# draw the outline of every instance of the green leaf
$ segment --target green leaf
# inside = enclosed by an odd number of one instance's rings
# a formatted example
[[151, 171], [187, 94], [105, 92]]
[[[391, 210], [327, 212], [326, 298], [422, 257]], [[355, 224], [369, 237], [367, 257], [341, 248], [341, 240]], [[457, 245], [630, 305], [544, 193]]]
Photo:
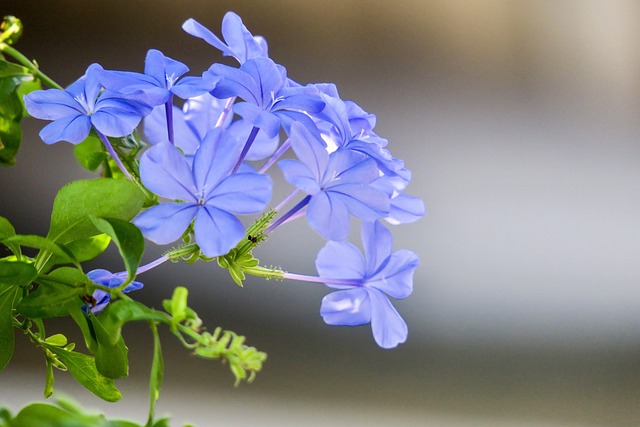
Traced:
[[104, 311], [100, 315], [102, 323], [110, 330], [110, 335], [111, 343], [114, 344], [120, 339], [122, 325], [132, 321], [151, 321], [171, 325], [171, 318], [164, 313], [159, 312], [133, 300], [119, 300], [108, 305]]
[[27, 296], [23, 298], [17, 309], [19, 313], [26, 317], [35, 318], [43, 318], [68, 316], [70, 307], [83, 305], [80, 297], [87, 292], [87, 286], [92, 282], [86, 275], [76, 268], [68, 267], [61, 267], [46, 275], [39, 275], [35, 281], [39, 284], [38, 288]]
[[134, 183], [128, 181], [105, 178], [75, 181], [63, 187], [58, 193], [54, 202], [50, 229], [48, 237], [55, 242], [64, 244], [76, 240], [93, 236], [100, 233], [89, 217], [92, 216], [129, 221], [141, 210], [144, 200], [144, 195]]
[[49, 398], [53, 394], [54, 388], [54, 381], [55, 381], [52, 363], [47, 357], [46, 360], [46, 375], [45, 380], [44, 397]]
[[81, 308], [80, 306], [70, 306], [68, 309], [69, 313], [80, 329], [83, 335], [87, 349], [94, 354], [97, 352], [98, 346], [93, 328], [93, 326], [89, 317]]
[[11, 166], [15, 164], [15, 156], [17, 155], [22, 139], [22, 129], [20, 124], [23, 114], [23, 105], [15, 91], [7, 95], [0, 98], [0, 166]]
[[82, 142], [74, 146], [74, 155], [81, 166], [90, 171], [94, 171], [99, 168], [108, 157], [103, 144], [97, 135], [92, 133]]
[[[60, 246], [61, 246], [74, 256], [77, 261], [81, 263], [92, 260], [102, 253], [108, 246], [111, 240], [110, 237], [104, 234], [97, 235], [82, 239], [76, 240]], [[53, 266], [61, 264], [65, 262], [64, 260], [54, 255], [53, 254], [41, 271], [49, 271]]]
[[0, 217], [0, 240], [2, 240], [15, 235], [15, 230], [11, 223], [5, 218], [1, 216]]
[[121, 393], [115, 386], [113, 380], [102, 375], [97, 370], [94, 357], [73, 351], [69, 351], [53, 346], [42, 344], [49, 350], [56, 355], [67, 367], [69, 371], [76, 379], [82, 385], [97, 396], [106, 401], [113, 402], [118, 401], [121, 397]]
[[106, 421], [103, 415], [96, 415], [79, 413], [75, 413], [59, 407], [44, 403], [32, 403], [22, 409], [11, 423], [11, 427], [100, 427], [105, 425]]
[[99, 372], [106, 377], [114, 379], [126, 376], [128, 375], [128, 349], [121, 334], [118, 340], [115, 344], [111, 344], [111, 336], [114, 334], [109, 329], [113, 327], [112, 325], [105, 326], [95, 315], [91, 314], [90, 320], [93, 327], [98, 345], [95, 355], [96, 366]]
[[149, 422], [146, 424], [150, 424], [153, 420], [155, 416], [155, 406], [160, 394], [160, 390], [163, 382], [164, 364], [159, 335], [155, 323], [150, 322], [150, 326], [152, 331], [154, 342], [154, 350], [152, 366], [150, 376], [150, 384], [149, 388], [150, 394]]
[[15, 90], [22, 82], [35, 80], [32, 74], [27, 68], [17, 64], [5, 61], [0, 59], [0, 98], [7, 96]]
[[127, 281], [123, 285], [127, 284], [134, 279], [144, 250], [144, 239], [140, 230], [134, 225], [126, 221], [116, 219], [91, 217], [94, 224], [98, 229], [109, 236], [117, 246], [125, 264], [128, 275]]
[[80, 264], [72, 252], [60, 245], [45, 237], [34, 235], [15, 235], [2, 241], [3, 244], [17, 244], [23, 246], [34, 248], [49, 252], [57, 257], [61, 263], [74, 264], [76, 267], [81, 268]]
[[7, 365], [11, 359], [14, 351], [15, 338], [13, 326], [13, 315], [12, 310], [17, 293], [20, 288], [17, 286], [0, 288], [0, 371], [2, 371]]
[[37, 272], [33, 264], [21, 261], [12, 261], [0, 260], [0, 290], [5, 285], [12, 285], [23, 286], [32, 282], [37, 276]]

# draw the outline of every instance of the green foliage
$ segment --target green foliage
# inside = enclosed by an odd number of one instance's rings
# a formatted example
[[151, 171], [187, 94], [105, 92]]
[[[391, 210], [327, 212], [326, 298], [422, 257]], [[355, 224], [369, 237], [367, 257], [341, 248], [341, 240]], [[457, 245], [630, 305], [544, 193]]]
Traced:
[[66, 185], [60, 190], [55, 198], [48, 237], [55, 242], [64, 244], [75, 240], [87, 238], [101, 233], [96, 227], [90, 218], [91, 216], [129, 221], [141, 210], [145, 197], [136, 185], [128, 181], [105, 178], [100, 179], [75, 181]]
[[[7, 238], [2, 241], [3, 244], [8, 245], [12, 244], [34, 248], [49, 252], [55, 257], [56, 263], [70, 264], [74, 264], [77, 268], [81, 268], [79, 263], [74, 254], [63, 245], [59, 245], [50, 239], [36, 235], [14, 235], [14, 236]], [[51, 262], [49, 265], [52, 266]]]
[[17, 311], [22, 315], [28, 318], [45, 318], [65, 316], [69, 315], [69, 307], [82, 305], [81, 295], [89, 294], [88, 287], [92, 282], [83, 272], [75, 268], [69, 267], [61, 267], [48, 274], [41, 275], [35, 280], [39, 287], [21, 300], [17, 307]]
[[[0, 60], [0, 165], [5, 166], [12, 166], [15, 162], [15, 156], [17, 155], [22, 139], [22, 131], [20, 125], [25, 113], [22, 97], [25, 94], [40, 88], [40, 84], [34, 80], [34, 76], [28, 68], [2, 60]], [[1, 33], [0, 40], [1, 42], [7, 33]]]
[[13, 305], [19, 289], [19, 286], [10, 286], [8, 287], [0, 287], [0, 372], [4, 369], [12, 358], [15, 344], [15, 335], [13, 329], [13, 318], [12, 313]]
[[102, 142], [97, 135], [91, 133], [83, 142], [74, 146], [74, 155], [81, 166], [90, 171], [96, 171], [109, 157], [105, 150]]
[[111, 337], [112, 328], [106, 327], [102, 323], [95, 315], [91, 314], [90, 321], [94, 331], [97, 344], [97, 349], [95, 352], [95, 359], [96, 367], [101, 374], [109, 378], [116, 379], [128, 375], [128, 349], [122, 336], [113, 344]]
[[126, 268], [128, 275], [127, 281], [124, 282], [121, 287], [123, 288], [134, 279], [144, 250], [144, 240], [141, 232], [136, 226], [126, 221], [115, 219], [107, 219], [91, 217], [91, 219], [96, 228], [110, 237], [117, 246]]

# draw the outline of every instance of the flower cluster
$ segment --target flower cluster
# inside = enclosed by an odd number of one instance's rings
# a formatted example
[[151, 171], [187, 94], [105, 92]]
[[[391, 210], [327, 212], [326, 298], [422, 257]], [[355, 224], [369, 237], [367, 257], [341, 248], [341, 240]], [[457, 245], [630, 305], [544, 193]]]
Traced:
[[[235, 13], [228, 12], [222, 23], [222, 39], [193, 19], [186, 21], [182, 29], [238, 61], [237, 67], [215, 63], [198, 76], [186, 76], [188, 67], [156, 50], [148, 51], [143, 73], [105, 70], [97, 64], [90, 65], [85, 75], [64, 90], [54, 89], [33, 92], [25, 97], [26, 108], [32, 116], [53, 121], [39, 135], [48, 144], [64, 140], [78, 145], [94, 130], [126, 178], [139, 179], [146, 189], [163, 199], [138, 214], [133, 221], [147, 239], [159, 244], [169, 244], [182, 238], [195, 241], [204, 257], [224, 257], [248, 236], [238, 214], [258, 214], [270, 208], [272, 193], [271, 166], [277, 163], [286, 180], [294, 187], [291, 194], [274, 208], [278, 217], [262, 233], [265, 238], [284, 223], [304, 216], [310, 227], [328, 242], [316, 257], [317, 278], [284, 272], [283, 278], [323, 283], [336, 290], [322, 300], [321, 316], [330, 325], [356, 325], [371, 323], [376, 343], [389, 349], [406, 340], [407, 326], [387, 297], [402, 299], [412, 293], [413, 273], [419, 262], [416, 254], [405, 250], [392, 253], [392, 234], [382, 223], [396, 224], [412, 222], [425, 214], [422, 200], [403, 193], [411, 179], [410, 171], [387, 148], [387, 141], [375, 133], [376, 118], [354, 102], [341, 99], [335, 84], [301, 84], [289, 78], [286, 69], [269, 57], [265, 38], [253, 36]], [[138, 165], [123, 164], [110, 139], [131, 135], [142, 120], [142, 131], [150, 147], [143, 152]], [[348, 241], [353, 217], [361, 221], [364, 255]], [[116, 275], [105, 274], [91, 278], [104, 285]], [[296, 158], [280, 160], [290, 148]], [[174, 104], [174, 95], [184, 100], [181, 106]]]

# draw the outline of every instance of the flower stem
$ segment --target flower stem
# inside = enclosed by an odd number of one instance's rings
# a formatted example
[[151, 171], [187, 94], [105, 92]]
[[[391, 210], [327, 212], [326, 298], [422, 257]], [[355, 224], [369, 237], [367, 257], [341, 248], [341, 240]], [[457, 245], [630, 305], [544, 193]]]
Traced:
[[303, 199], [290, 210], [277, 220], [268, 227], [264, 232], [264, 235], [269, 234], [293, 215], [308, 204], [311, 198], [311, 195], [308, 195]]
[[291, 273], [284, 273], [283, 278], [286, 279], [309, 282], [314, 283], [321, 283], [331, 285], [357, 286], [362, 284], [362, 280], [356, 279], [325, 278], [313, 276]]
[[260, 128], [254, 126], [251, 131], [244, 146], [239, 158], [232, 171], [232, 174], [236, 173], [242, 163], [255, 139], [260, 129]]
[[287, 138], [281, 145], [262, 167], [258, 172], [258, 173], [262, 174], [266, 172], [288, 149], [291, 145], [291, 140]]
[[17, 50], [14, 48], [4, 43], [0, 43], [0, 52], [4, 52], [12, 57], [19, 63], [30, 70], [33, 74], [36, 77], [45, 83], [48, 87], [59, 89], [63, 89], [62, 87], [45, 74], [39, 70], [37, 66]]
[[173, 100], [172, 95], [165, 104], [165, 111], [166, 115], [167, 127], [168, 138], [171, 145], [175, 145], [174, 142], [174, 138], [173, 115]]
[[296, 188], [281, 202], [278, 204], [274, 210], [279, 212], [280, 211], [281, 211], [284, 206], [300, 191], [298, 188]]
[[226, 119], [231, 110], [232, 107], [236, 99], [236, 97], [230, 97], [232, 98], [228, 98], [224, 108], [219, 117], [215, 125], [215, 127], [221, 127]]
[[119, 168], [123, 173], [128, 180], [132, 180], [132, 177], [128, 170], [127, 170], [116, 152], [106, 136], [96, 129], [96, 131], [106, 148], [109, 153], [112, 157]]

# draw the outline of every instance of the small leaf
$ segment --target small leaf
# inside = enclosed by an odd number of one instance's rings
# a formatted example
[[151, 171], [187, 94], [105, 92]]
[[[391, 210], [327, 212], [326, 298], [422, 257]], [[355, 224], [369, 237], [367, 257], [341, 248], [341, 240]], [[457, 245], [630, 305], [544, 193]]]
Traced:
[[67, 367], [69, 371], [76, 379], [82, 385], [97, 396], [106, 401], [113, 402], [120, 400], [121, 396], [120, 392], [115, 386], [113, 380], [102, 375], [98, 371], [96, 367], [94, 357], [81, 353], [69, 351], [56, 347], [42, 344], [49, 350], [58, 356], [58, 357]]
[[54, 380], [55, 380], [54, 376], [53, 367], [49, 359], [46, 359], [46, 375], [45, 380], [44, 397], [49, 398], [52, 394], [54, 390]]
[[124, 324], [133, 321], [151, 321], [171, 325], [171, 319], [165, 313], [159, 312], [133, 300], [119, 300], [108, 305], [100, 316], [103, 324], [110, 329], [110, 335], [111, 343], [114, 344], [120, 339], [121, 329]]
[[20, 288], [16, 285], [11, 287], [4, 287], [0, 288], [0, 371], [2, 371], [7, 365], [11, 359], [14, 351], [15, 337], [13, 323], [13, 317], [12, 310], [17, 293]]
[[76, 240], [93, 236], [100, 233], [88, 216], [92, 215], [101, 218], [108, 218], [129, 221], [141, 210], [144, 200], [144, 196], [137, 186], [129, 181], [104, 178], [99, 179], [75, 181], [63, 187], [58, 193], [55, 200], [52, 214], [50, 231], [47, 237], [56, 242], [64, 244]]
[[46, 275], [40, 275], [36, 280], [39, 286], [35, 291], [23, 298], [17, 309], [19, 313], [26, 317], [35, 318], [40, 318], [59, 317], [68, 315], [70, 306], [83, 305], [80, 296], [86, 292], [86, 286], [91, 282], [89, 278], [79, 270], [71, 267], [61, 267]]
[[74, 155], [81, 166], [90, 171], [94, 171], [100, 167], [103, 163], [109, 157], [105, 151], [103, 143], [98, 136], [92, 133], [82, 142], [74, 146]]
[[164, 363], [158, 331], [155, 323], [150, 322], [150, 326], [152, 331], [154, 342], [154, 349], [152, 365], [150, 376], [150, 383], [149, 387], [150, 395], [150, 399], [149, 420], [148, 425], [152, 421], [155, 415], [155, 406], [160, 394], [160, 390], [163, 382]]
[[[104, 234], [97, 235], [73, 241], [63, 245], [59, 245], [66, 249], [70, 253], [74, 256], [77, 261], [81, 263], [92, 260], [105, 251], [111, 241], [110, 237]], [[64, 260], [54, 255], [52, 255], [43, 268], [42, 271], [49, 271], [54, 266], [64, 263]]]
[[126, 221], [115, 219], [97, 218], [92, 216], [91, 220], [98, 229], [109, 236], [117, 246], [125, 264], [126, 269], [128, 273], [127, 283], [131, 282], [135, 277], [144, 249], [144, 240], [141, 231], [134, 225]]
[[61, 263], [67, 263], [74, 264], [76, 267], [81, 268], [79, 262], [69, 250], [62, 246], [57, 244], [48, 238], [36, 235], [15, 235], [2, 241], [3, 244], [17, 244], [23, 246], [39, 249], [42, 251], [46, 251], [54, 255], [59, 259]]
[[171, 309], [170, 313], [172, 314], [174, 322], [178, 323], [185, 319], [187, 315], [186, 313], [187, 305], [188, 292], [187, 288], [181, 286], [177, 286], [174, 290], [171, 302]]
[[57, 347], [62, 347], [66, 346], [68, 342], [66, 336], [62, 334], [58, 333], [48, 337], [45, 340], [46, 343]]
[[128, 375], [128, 349], [121, 334], [116, 344], [111, 344], [111, 339], [112, 333], [95, 315], [91, 314], [90, 320], [93, 327], [98, 345], [95, 357], [96, 366], [99, 372], [106, 377], [114, 379], [126, 376]]
[[77, 306], [70, 306], [68, 309], [69, 313], [80, 329], [83, 335], [87, 349], [92, 353], [95, 354], [98, 348], [98, 344], [96, 340], [95, 333], [89, 317], [82, 309], [79, 305]]
[[33, 264], [22, 261], [14, 261], [0, 260], [0, 289], [5, 285], [15, 285], [22, 286], [27, 285], [33, 281], [37, 276], [37, 272]]
[[1, 216], [0, 217], [0, 240], [3, 240], [7, 238], [15, 235], [15, 230], [11, 223], [5, 218]]

